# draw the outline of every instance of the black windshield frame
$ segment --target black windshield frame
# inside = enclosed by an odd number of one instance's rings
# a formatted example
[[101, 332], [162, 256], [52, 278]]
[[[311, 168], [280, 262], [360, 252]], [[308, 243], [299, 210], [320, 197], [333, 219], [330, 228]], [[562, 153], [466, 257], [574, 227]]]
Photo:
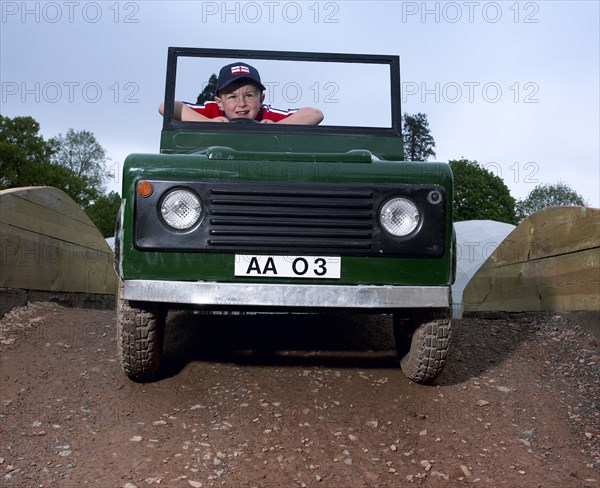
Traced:
[[[401, 137], [401, 98], [400, 65], [399, 55], [388, 55], [300, 52], [243, 50], [175, 47], [169, 47], [168, 51], [164, 106], [163, 131], [199, 131], [198, 122], [186, 122], [173, 120], [177, 71], [177, 62], [179, 57], [234, 58], [241, 60], [267, 60], [354, 63], [388, 65], [390, 75], [390, 101], [391, 127], [387, 128], [336, 126], [325, 125], [321, 126], [277, 124], [237, 124], [235, 130], [258, 132], [268, 130], [272, 132], [297, 133], [304, 133], [366, 135], [384, 137]], [[228, 124], [202, 122], [210, 125], [210, 131], [233, 130]]]

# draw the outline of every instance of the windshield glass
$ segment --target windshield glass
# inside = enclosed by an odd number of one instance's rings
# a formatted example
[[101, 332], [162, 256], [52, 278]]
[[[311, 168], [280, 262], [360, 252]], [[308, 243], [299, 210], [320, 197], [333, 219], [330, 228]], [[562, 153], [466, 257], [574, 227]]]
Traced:
[[388, 128], [392, 128], [392, 107], [390, 65], [385, 63], [378, 64], [374, 63], [327, 61], [317, 61], [196, 57], [178, 56], [177, 61], [177, 74], [174, 99], [194, 104], [205, 102], [197, 98], [208, 85], [211, 75], [218, 76], [222, 66], [241, 61], [249, 64], [256, 68], [266, 89], [264, 103], [281, 110], [295, 109], [303, 107], [314, 107], [320, 109], [325, 116], [320, 126], [334, 126]]

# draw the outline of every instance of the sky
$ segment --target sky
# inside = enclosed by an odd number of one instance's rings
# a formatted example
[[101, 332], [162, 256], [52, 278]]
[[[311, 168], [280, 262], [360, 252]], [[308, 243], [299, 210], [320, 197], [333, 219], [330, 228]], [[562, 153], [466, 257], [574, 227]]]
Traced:
[[[7, 117], [30, 116], [37, 120], [46, 139], [71, 129], [91, 131], [108, 153], [107, 169], [115, 173], [108, 183], [108, 189], [119, 191], [122, 162], [129, 153], [158, 153], [162, 120], [156, 108], [164, 96], [166, 59], [168, 46], [399, 55], [401, 65], [402, 113], [426, 113], [436, 145], [436, 162], [464, 158], [475, 161], [502, 178], [516, 199], [523, 199], [538, 184], [564, 182], [582, 195], [590, 206], [600, 207], [600, 114], [599, 49], [600, 13], [598, 1], [465, 1], [435, 2], [413, 1], [167, 1], [74, 1], [30, 2], [1, 0], [0, 5], [0, 113]], [[276, 106], [296, 100], [295, 92], [277, 90], [282, 87], [302, 90], [304, 98], [325, 112], [325, 123], [345, 108], [375, 125], [377, 108], [390, 86], [383, 86], [362, 70], [345, 70], [337, 76], [324, 71], [301, 75], [287, 73], [287, 84], [271, 85], [270, 101]], [[263, 79], [271, 79], [268, 63], [259, 63]]]

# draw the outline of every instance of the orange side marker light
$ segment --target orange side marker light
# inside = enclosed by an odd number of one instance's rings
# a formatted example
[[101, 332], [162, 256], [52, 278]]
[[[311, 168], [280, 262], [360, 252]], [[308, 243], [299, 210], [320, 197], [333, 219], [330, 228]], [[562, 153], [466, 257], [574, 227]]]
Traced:
[[153, 194], [153, 187], [152, 183], [148, 181], [143, 180], [137, 183], [137, 185], [136, 190], [139, 196], [146, 198]]

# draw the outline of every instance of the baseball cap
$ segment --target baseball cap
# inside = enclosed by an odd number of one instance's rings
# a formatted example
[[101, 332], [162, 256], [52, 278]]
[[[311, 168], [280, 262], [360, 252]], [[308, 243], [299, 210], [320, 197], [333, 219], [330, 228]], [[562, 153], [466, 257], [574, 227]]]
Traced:
[[259, 73], [253, 66], [242, 62], [236, 62], [222, 67], [218, 77], [216, 89], [218, 93], [224, 88], [231, 84], [240, 80], [248, 80], [259, 86], [261, 90], [265, 91], [265, 88], [261, 81]]

